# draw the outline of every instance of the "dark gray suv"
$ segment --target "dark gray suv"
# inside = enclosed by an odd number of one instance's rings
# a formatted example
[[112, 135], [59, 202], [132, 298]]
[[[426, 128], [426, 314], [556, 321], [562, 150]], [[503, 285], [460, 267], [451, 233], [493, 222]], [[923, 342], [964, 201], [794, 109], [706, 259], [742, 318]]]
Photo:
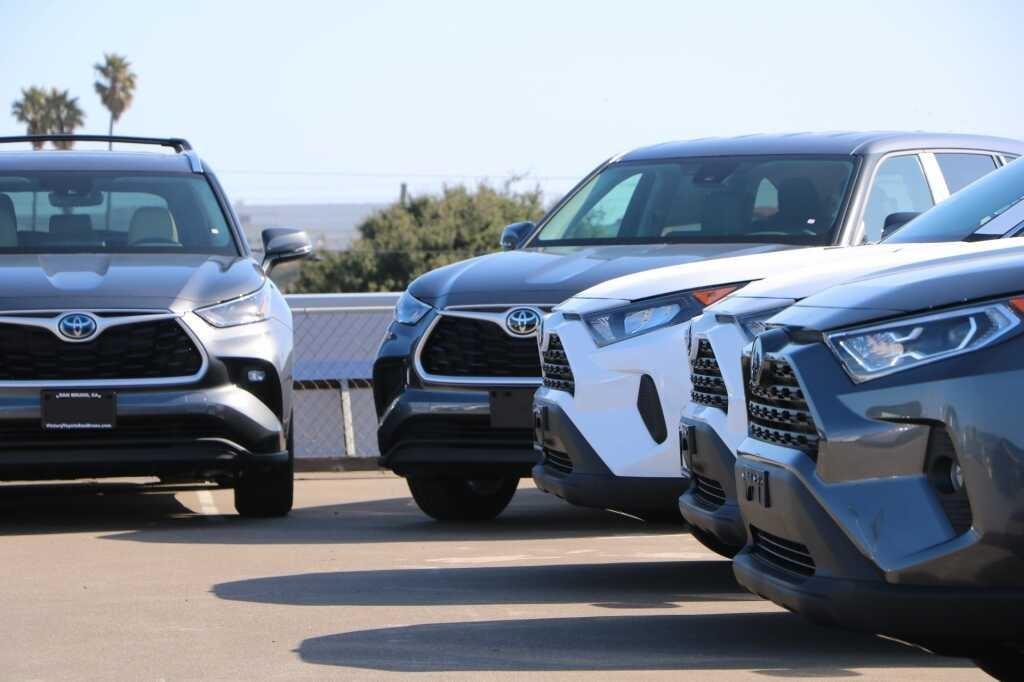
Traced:
[[[748, 589], [816, 620], [891, 636], [947, 654], [970, 656], [1002, 679], [1018, 679], [1024, 654], [1024, 429], [1016, 399], [1024, 372], [1024, 240], [1010, 239], [1002, 250], [942, 259], [829, 289], [806, 299], [769, 320], [770, 329], [755, 339], [746, 372], [751, 428], [735, 467], [735, 482], [749, 540], [734, 562], [737, 579]], [[978, 221], [1024, 223], [1024, 185], [988, 187], [1005, 193], [998, 208]]]
[[108, 141], [169, 147], [176, 153], [46, 151], [0, 152], [0, 430], [6, 443], [0, 458], [0, 480], [152, 475], [175, 481], [211, 480], [234, 485], [237, 512], [250, 516], [286, 515], [292, 504], [292, 327], [289, 307], [266, 273], [275, 264], [308, 256], [312, 246], [304, 233], [293, 230], [266, 230], [263, 264], [254, 259], [217, 179], [184, 140], [88, 136], [0, 137], [0, 144], [49, 140]]

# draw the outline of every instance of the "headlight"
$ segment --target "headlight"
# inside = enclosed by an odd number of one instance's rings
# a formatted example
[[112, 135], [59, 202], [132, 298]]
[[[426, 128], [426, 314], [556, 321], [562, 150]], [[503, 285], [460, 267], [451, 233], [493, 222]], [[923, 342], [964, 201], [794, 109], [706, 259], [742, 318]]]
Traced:
[[1021, 325], [1021, 318], [1006, 304], [996, 303], [991, 305], [960, 309], [932, 315], [910, 318], [862, 329], [826, 334], [826, 341], [854, 381], [861, 382], [980, 349], [993, 343]]
[[707, 306], [735, 291], [740, 284], [677, 293], [582, 316], [596, 344], [601, 347], [641, 335], [665, 327], [688, 321]]
[[395, 307], [394, 318], [396, 322], [406, 325], [415, 325], [431, 310], [430, 306], [418, 300], [406, 291], [400, 297]]
[[196, 314], [214, 327], [223, 328], [249, 324], [263, 321], [267, 319], [271, 304], [271, 285], [267, 284], [255, 292], [226, 302], [194, 310]]
[[737, 322], [751, 339], [755, 338], [767, 329], [766, 325], [766, 321], [786, 308], [785, 306], [768, 310], [737, 317]]

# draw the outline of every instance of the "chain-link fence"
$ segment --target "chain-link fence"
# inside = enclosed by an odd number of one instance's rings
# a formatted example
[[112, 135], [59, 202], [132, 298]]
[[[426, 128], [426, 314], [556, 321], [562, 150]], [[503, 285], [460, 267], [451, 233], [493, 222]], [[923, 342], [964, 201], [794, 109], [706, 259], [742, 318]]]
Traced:
[[377, 422], [372, 395], [372, 366], [378, 346], [392, 317], [394, 304], [400, 294], [317, 294], [288, 296], [295, 323], [295, 435], [296, 457], [307, 459], [337, 459], [349, 457], [375, 457], [379, 454], [376, 439]]

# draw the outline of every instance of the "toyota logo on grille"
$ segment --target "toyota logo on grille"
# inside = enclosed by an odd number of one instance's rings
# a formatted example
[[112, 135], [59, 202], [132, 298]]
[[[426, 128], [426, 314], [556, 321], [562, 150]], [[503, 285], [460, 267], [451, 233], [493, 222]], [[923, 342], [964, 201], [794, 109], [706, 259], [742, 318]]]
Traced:
[[541, 319], [539, 314], [535, 310], [528, 308], [517, 308], [510, 311], [506, 317], [506, 327], [509, 332], [517, 336], [526, 336], [534, 334], [537, 330], [540, 324]]
[[760, 385], [762, 379], [763, 367], [764, 363], [763, 358], [763, 351], [761, 338], [757, 337], [753, 344], [750, 360], [750, 385], [755, 386]]
[[98, 329], [98, 324], [95, 318], [90, 315], [82, 313], [73, 313], [63, 316], [58, 322], [58, 329], [61, 335], [71, 340], [80, 341], [85, 340], [95, 335]]

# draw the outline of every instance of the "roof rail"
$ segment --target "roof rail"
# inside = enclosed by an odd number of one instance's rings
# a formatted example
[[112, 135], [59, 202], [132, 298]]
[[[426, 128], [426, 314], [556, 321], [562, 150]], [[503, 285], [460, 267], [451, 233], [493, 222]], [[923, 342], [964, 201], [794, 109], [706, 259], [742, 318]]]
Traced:
[[0, 144], [16, 143], [61, 142], [114, 142], [172, 147], [178, 153], [193, 150], [192, 146], [187, 140], [180, 138], [157, 138], [111, 135], [75, 134], [48, 134], [44, 135], [32, 135], [0, 137]]
[[76, 134], [47, 134], [45, 135], [33, 135], [0, 137], [0, 144], [24, 143], [63, 142], [91, 142], [124, 143], [170, 147], [177, 153], [183, 153], [187, 158], [193, 173], [203, 173], [203, 166], [198, 156], [189, 142], [182, 138], [156, 138], [114, 135]]

